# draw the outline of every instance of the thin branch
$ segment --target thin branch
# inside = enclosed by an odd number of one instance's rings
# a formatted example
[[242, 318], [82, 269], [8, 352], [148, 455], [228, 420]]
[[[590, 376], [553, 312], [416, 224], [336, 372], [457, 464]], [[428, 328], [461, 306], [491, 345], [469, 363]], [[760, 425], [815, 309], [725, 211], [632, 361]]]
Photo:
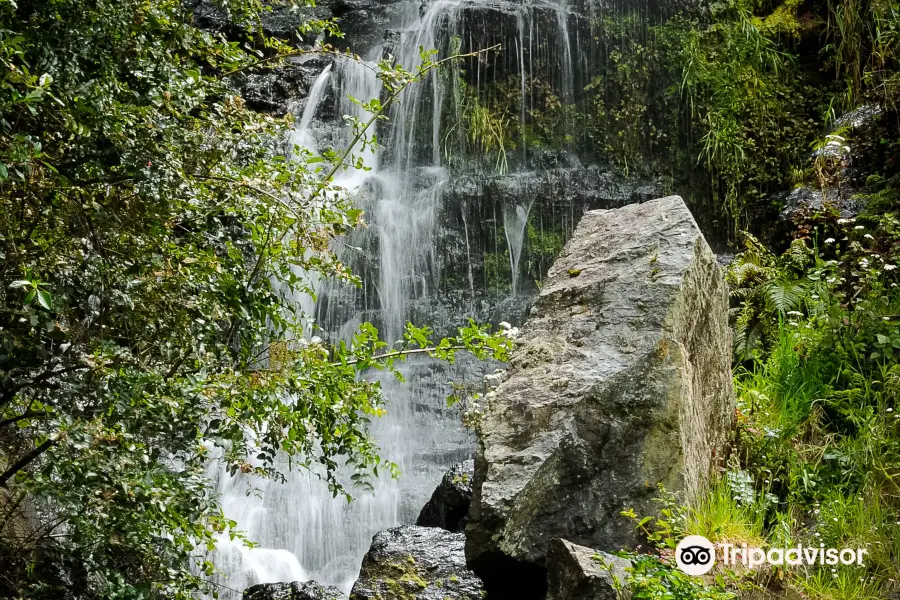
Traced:
[[0, 395], [0, 409], [12, 400], [18, 392], [25, 388], [30, 387], [43, 382], [55, 376], [80, 369], [88, 368], [83, 365], [74, 365], [58, 370], [53, 370], [47, 371], [37, 376], [30, 381], [21, 383], [10, 388]]
[[296, 212], [294, 208], [287, 204], [283, 199], [272, 193], [247, 183], [239, 179], [230, 177], [218, 176], [190, 175], [195, 179], [215, 181], [230, 183], [243, 187], [266, 197], [276, 202], [292, 213], [291, 214], [298, 220], [302, 220], [302, 216]]
[[[375, 355], [370, 358], [370, 360], [380, 360], [402, 356], [435, 352], [439, 348], [435, 347], [425, 347], [427, 348], [422, 348], [407, 350], [402, 350], [394, 351], [379, 355]], [[360, 359], [354, 359], [344, 362], [336, 362], [332, 363], [332, 366], [339, 366], [345, 364], [357, 364]], [[466, 346], [460, 345], [447, 347], [446, 350], [465, 350]]]
[[62, 432], [57, 432], [24, 456], [4, 472], [0, 477], [0, 487], [6, 487], [7, 482], [18, 473], [39, 457], [56, 443], [62, 436]]
[[16, 423], [23, 420], [34, 418], [44, 417], [48, 415], [48, 413], [43, 411], [34, 411], [28, 410], [22, 414], [15, 417], [9, 418], [4, 420], [0, 420], [0, 428]]
[[[237, 68], [223, 74], [222, 77], [228, 77], [257, 67], [265, 64], [285, 59], [313, 54], [329, 55], [346, 58], [355, 58], [330, 46], [326, 46], [307, 50], [299, 50], [287, 53], [270, 56]], [[362, 64], [371, 70], [376, 70], [364, 62]]]
[[237, 68], [223, 74], [222, 77], [228, 77], [273, 61], [295, 57], [309, 54], [326, 53], [330, 53], [324, 49], [320, 49], [318, 50], [300, 50], [293, 52], [271, 56]]

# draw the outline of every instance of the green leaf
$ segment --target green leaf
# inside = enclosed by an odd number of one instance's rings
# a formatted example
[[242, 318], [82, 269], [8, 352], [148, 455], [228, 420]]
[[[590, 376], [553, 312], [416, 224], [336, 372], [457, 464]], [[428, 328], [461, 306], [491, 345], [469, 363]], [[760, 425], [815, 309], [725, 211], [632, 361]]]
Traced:
[[44, 308], [51, 311], [51, 297], [49, 293], [43, 290], [37, 289], [37, 295], [38, 303]]

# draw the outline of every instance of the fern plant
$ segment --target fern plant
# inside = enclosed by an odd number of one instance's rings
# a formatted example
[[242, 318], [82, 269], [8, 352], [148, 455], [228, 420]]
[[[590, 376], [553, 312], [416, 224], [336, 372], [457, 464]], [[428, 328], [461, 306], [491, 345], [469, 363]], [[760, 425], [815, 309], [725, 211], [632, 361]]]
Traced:
[[808, 283], [796, 277], [811, 260], [810, 251], [803, 240], [795, 240], [784, 256], [778, 258], [753, 236], [743, 232], [742, 239], [745, 250], [738, 255], [727, 271], [726, 278], [730, 288], [731, 307], [730, 315], [734, 331], [734, 351], [736, 359], [741, 362], [757, 359], [761, 356], [761, 352], [769, 348], [777, 337], [778, 323], [786, 318], [789, 313], [800, 308], [808, 291]]

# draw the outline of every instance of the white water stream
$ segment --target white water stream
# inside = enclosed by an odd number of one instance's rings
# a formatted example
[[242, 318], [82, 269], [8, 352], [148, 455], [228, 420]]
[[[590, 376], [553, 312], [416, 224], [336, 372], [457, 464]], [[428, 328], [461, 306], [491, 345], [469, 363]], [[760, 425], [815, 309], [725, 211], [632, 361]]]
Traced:
[[[473, 438], [462, 427], [455, 411], [446, 408], [447, 382], [459, 375], [425, 360], [407, 364], [405, 385], [387, 377], [382, 383], [388, 403], [388, 415], [372, 424], [384, 457], [399, 464], [401, 479], [379, 478], [372, 493], [356, 493], [352, 504], [332, 497], [326, 486], [310, 473], [290, 473], [285, 485], [249, 479], [245, 474], [231, 477], [213, 465], [210, 472], [226, 512], [259, 547], [249, 550], [239, 541], [221, 540], [212, 560], [224, 574], [216, 578], [223, 600], [238, 600], [243, 589], [257, 583], [311, 579], [349, 592], [374, 533], [389, 527], [413, 522], [445, 471], [452, 465], [472, 456]], [[414, 303], [437, 295], [441, 279], [441, 257], [437, 256], [434, 239], [438, 236], [443, 208], [441, 191], [448, 178], [441, 153], [443, 109], [451, 94], [435, 75], [405, 93], [390, 114], [390, 128], [378, 131], [382, 147], [376, 152], [361, 152], [369, 171], [347, 171], [337, 183], [347, 188], [367, 214], [368, 228], [350, 236], [341, 250], [343, 257], [365, 280], [361, 289], [322, 281], [315, 284], [318, 300], [296, 299], [332, 337], [347, 339], [361, 321], [377, 320], [385, 340], [399, 340]], [[363, 100], [380, 97], [380, 83], [369, 65], [343, 58], [325, 68], [313, 84], [291, 141], [315, 151], [320, 144], [315, 127], [318, 109], [329, 94], [336, 99], [338, 115], [353, 114], [364, 117], [349, 96]], [[407, 2], [399, 20], [400, 42], [394, 50], [398, 62], [411, 71], [421, 64], [419, 48], [447, 48], [449, 36], [478, 35], [462, 26], [463, 9], [479, 4], [457, 0], [436, 0], [420, 15], [418, 2]], [[555, 53], [559, 58], [562, 79], [572, 79], [566, 8], [562, 4], [540, 4], [543, 10], [550, 6], [558, 18], [536, 24], [529, 5], [509, 4], [504, 10], [513, 11], [516, 31], [511, 31], [523, 98], [530, 63], [525, 53]], [[527, 220], [531, 205], [513, 204], [503, 210], [512, 271], [512, 289], [516, 293]], [[542, 37], [538, 27], [555, 27], [563, 48], [539, 48]], [[378, 47], [369, 56], [374, 59], [382, 55]], [[467, 285], [473, 286], [470, 267]]]

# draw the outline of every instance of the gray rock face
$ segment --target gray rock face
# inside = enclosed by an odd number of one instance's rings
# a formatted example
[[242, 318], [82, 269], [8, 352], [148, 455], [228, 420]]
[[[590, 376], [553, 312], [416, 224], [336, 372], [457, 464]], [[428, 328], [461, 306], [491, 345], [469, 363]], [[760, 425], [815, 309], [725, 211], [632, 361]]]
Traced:
[[484, 594], [483, 585], [476, 575], [466, 567], [464, 556], [464, 535], [435, 528], [411, 526], [402, 526], [379, 532], [373, 539], [372, 547], [363, 560], [360, 576], [353, 588], [350, 596], [350, 600], [480, 600]]
[[323, 586], [313, 581], [307, 582], [273, 583], [256, 585], [244, 590], [243, 600], [345, 600], [344, 596], [340, 590], [334, 587]]
[[791, 222], [812, 211], [820, 211], [824, 209], [826, 202], [839, 211], [842, 218], [851, 218], [856, 216], [864, 206], [862, 202], [854, 197], [854, 191], [847, 186], [826, 188], [824, 197], [822, 191], [808, 187], [799, 187], [787, 192], [775, 196], [776, 201], [784, 202], [784, 207], [779, 216], [783, 221]]
[[[271, 69], [248, 73], [234, 78], [234, 83], [250, 108], [262, 112], [282, 116], [303, 104], [318, 75], [331, 60], [319, 56], [311, 55], [294, 62]], [[320, 113], [328, 113], [321, 108], [334, 108], [330, 106], [320, 108]], [[296, 111], [298, 116], [303, 111]]]
[[[557, 539], [550, 542], [547, 555], [548, 587], [547, 600], [629, 600], [631, 595], [626, 583], [628, 574], [626, 569], [632, 566], [631, 561], [602, 552], [573, 544], [565, 540]], [[599, 555], [599, 560], [594, 559], [595, 555]]]
[[[468, 564], [482, 576], [492, 597], [538, 598], [550, 539], [561, 538], [602, 550], [633, 548], [642, 542], [632, 522], [619, 513], [628, 507], [643, 515], [655, 514], [658, 483], [692, 501], [705, 490], [709, 476], [722, 453], [734, 413], [727, 289], [719, 266], [681, 197], [672, 196], [618, 209], [587, 212], [550, 271], [511, 358], [506, 379], [486, 402], [476, 455], [474, 494], [466, 531]], [[503, 594], [504, 581], [522, 582], [522, 589]]]
[[423, 508], [417, 520], [415, 525], [426, 527], [436, 527], [455, 532], [462, 532], [465, 528], [472, 495], [472, 483], [474, 476], [474, 460], [467, 460], [451, 468], [444, 476], [429, 501]]

